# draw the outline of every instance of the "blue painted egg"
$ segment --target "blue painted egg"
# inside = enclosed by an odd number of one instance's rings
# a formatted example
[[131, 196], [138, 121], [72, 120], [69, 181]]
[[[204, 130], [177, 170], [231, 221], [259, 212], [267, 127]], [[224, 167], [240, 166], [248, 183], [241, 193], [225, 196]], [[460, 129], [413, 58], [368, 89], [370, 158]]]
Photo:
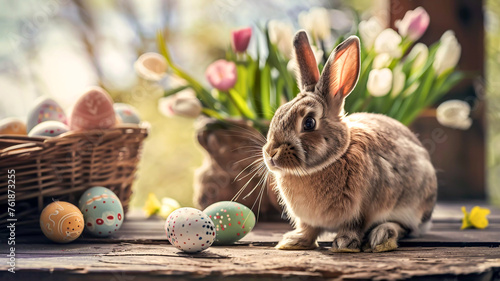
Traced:
[[140, 124], [141, 120], [137, 111], [133, 106], [123, 103], [115, 103], [113, 106], [115, 112], [119, 117], [122, 123]]
[[165, 223], [165, 229], [169, 242], [176, 247], [184, 252], [191, 253], [201, 252], [211, 246], [215, 238], [215, 228], [213, 223], [207, 215], [201, 211], [194, 208], [185, 207], [176, 210], [170, 214]]
[[26, 126], [27, 128], [27, 132], [30, 132], [36, 125], [45, 121], [58, 121], [66, 124], [67, 120], [66, 116], [61, 106], [57, 102], [50, 98], [43, 97], [38, 99], [36, 104], [30, 112], [29, 112]]
[[63, 123], [58, 121], [46, 121], [37, 125], [29, 132], [28, 136], [32, 137], [35, 136], [43, 136], [52, 137], [57, 136], [68, 131], [69, 131], [69, 127]]
[[78, 205], [84, 217], [86, 230], [96, 236], [104, 237], [109, 236], [116, 232], [121, 226], [124, 219], [124, 214], [122, 205], [119, 199], [114, 192], [107, 188], [99, 186], [86, 190], [79, 200]]

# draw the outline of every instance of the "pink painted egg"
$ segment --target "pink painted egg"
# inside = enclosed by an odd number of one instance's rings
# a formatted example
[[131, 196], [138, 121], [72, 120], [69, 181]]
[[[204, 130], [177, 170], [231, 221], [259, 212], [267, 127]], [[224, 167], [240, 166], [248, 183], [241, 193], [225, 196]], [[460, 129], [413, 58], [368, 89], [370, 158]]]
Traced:
[[69, 131], [69, 127], [65, 124], [61, 122], [57, 121], [46, 121], [37, 125], [29, 132], [28, 136], [32, 137], [37, 136], [43, 136], [52, 137], [57, 136], [68, 131]]
[[42, 97], [37, 100], [35, 107], [29, 112], [26, 126], [27, 128], [27, 132], [29, 132], [38, 124], [47, 121], [58, 121], [66, 124], [67, 122], [66, 114], [64, 112], [61, 106], [54, 100], [50, 98]]
[[184, 252], [191, 253], [201, 252], [211, 246], [215, 239], [215, 227], [209, 216], [199, 210], [193, 208], [185, 207], [176, 210], [170, 214], [165, 223], [165, 229], [169, 242], [176, 247]]
[[93, 87], [87, 91], [78, 99], [73, 108], [70, 119], [70, 128], [73, 130], [107, 129], [115, 126], [116, 122], [115, 112], [113, 108], [113, 102], [110, 96], [104, 89], [97, 87]]

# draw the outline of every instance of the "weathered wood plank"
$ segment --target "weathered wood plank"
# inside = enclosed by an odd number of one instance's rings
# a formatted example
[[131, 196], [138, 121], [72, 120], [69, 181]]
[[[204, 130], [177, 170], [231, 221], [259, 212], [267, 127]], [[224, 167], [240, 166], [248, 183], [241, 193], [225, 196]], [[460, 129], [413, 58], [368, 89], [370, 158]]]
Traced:
[[[148, 245], [122, 243], [109, 245], [85, 245], [85, 250], [81, 252], [74, 248], [66, 252], [61, 261], [61, 256], [40, 254], [38, 248], [43, 249], [42, 253], [47, 252], [46, 245], [33, 245], [19, 250], [17, 278], [30, 275], [33, 270], [42, 274], [50, 272], [59, 276], [75, 276], [85, 273], [86, 277], [117, 274], [131, 279], [140, 276], [166, 276], [185, 279], [205, 277], [211, 277], [215, 279], [231, 277], [255, 277], [277, 279], [284, 277], [366, 279], [376, 278], [393, 279], [428, 276], [464, 275], [493, 277], [500, 269], [500, 248], [401, 248], [394, 252], [377, 254], [371, 253], [345, 254], [333, 253], [324, 248], [312, 251], [279, 251], [269, 247], [242, 246], [238, 247], [212, 247], [207, 251], [197, 255], [189, 255], [179, 251], [171, 245]], [[8, 273], [0, 273], [0, 280], [7, 280]], [[55, 253], [63, 247], [59, 245], [49, 252]], [[5, 263], [1, 262], [0, 270], [6, 270]], [[101, 253], [93, 253], [96, 249]]]

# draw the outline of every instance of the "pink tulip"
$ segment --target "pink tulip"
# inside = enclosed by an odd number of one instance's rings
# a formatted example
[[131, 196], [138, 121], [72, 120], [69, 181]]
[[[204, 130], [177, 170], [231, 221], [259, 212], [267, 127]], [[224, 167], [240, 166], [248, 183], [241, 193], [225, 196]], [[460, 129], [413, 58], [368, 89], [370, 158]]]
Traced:
[[226, 91], [234, 87], [237, 80], [237, 72], [235, 62], [230, 62], [222, 59], [214, 62], [207, 67], [205, 74], [207, 79], [212, 86], [217, 89], [222, 91]]
[[414, 10], [407, 11], [403, 19], [396, 22], [396, 25], [400, 34], [404, 37], [407, 36], [410, 40], [415, 41], [419, 39], [424, 33], [429, 25], [430, 17], [423, 7], [419, 7]]
[[246, 27], [248, 28], [243, 28], [232, 32], [232, 44], [233, 50], [237, 53], [244, 53], [246, 50], [249, 44], [250, 39], [252, 34], [252, 30], [251, 27]]

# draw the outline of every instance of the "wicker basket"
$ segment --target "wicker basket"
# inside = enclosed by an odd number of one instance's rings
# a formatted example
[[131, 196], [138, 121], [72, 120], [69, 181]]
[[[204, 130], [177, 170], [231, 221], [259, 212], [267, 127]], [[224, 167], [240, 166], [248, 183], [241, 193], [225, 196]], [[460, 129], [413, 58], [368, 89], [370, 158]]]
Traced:
[[63, 200], [76, 204], [81, 194], [87, 189], [93, 186], [104, 186], [115, 192], [120, 199], [126, 213], [132, 191], [132, 185], [140, 155], [143, 140], [148, 134], [148, 125], [128, 125], [120, 126], [112, 129], [77, 132], [68, 132], [57, 137], [47, 138], [7, 135], [0, 135], [0, 231], [5, 231], [8, 215], [8, 184], [14, 183], [8, 181], [9, 171], [15, 169], [15, 202], [16, 234], [39, 232], [39, 214], [45, 206], [54, 200]]

